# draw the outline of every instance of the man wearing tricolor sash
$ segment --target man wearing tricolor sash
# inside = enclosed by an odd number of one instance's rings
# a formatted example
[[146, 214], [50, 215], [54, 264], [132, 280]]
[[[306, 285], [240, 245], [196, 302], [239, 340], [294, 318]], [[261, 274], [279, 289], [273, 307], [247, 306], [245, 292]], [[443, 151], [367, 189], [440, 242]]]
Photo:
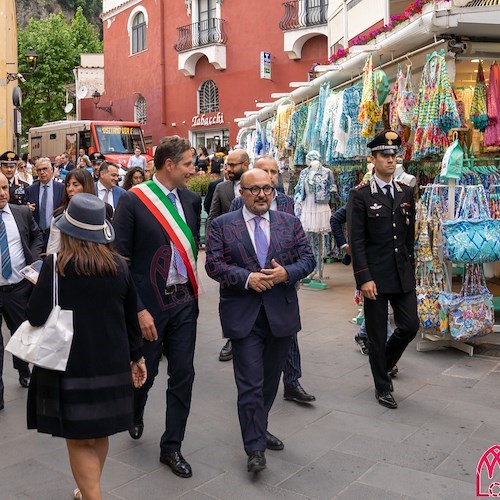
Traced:
[[192, 160], [189, 142], [177, 136], [163, 138], [158, 146], [154, 158], [156, 173], [152, 180], [135, 186], [120, 198], [113, 220], [116, 234], [116, 245], [121, 254], [129, 259], [129, 266], [138, 292], [138, 316], [145, 343], [144, 353], [149, 376], [148, 383], [135, 392], [134, 422], [129, 431], [132, 439], [140, 439], [144, 429], [143, 416], [148, 393], [158, 372], [158, 366], [164, 350], [167, 356], [169, 375], [167, 389], [166, 428], [160, 440], [160, 461], [170, 467], [175, 474], [181, 477], [188, 477], [192, 475], [191, 467], [182, 456], [181, 448], [190, 407], [194, 372], [193, 363], [198, 313], [198, 281], [196, 265], [201, 208], [201, 197], [186, 189], [186, 183], [192, 172]]

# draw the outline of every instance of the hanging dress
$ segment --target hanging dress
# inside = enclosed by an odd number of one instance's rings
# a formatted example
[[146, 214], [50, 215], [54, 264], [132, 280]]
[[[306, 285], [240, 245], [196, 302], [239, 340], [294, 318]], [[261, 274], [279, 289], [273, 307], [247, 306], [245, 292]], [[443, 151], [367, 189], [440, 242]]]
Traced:
[[490, 78], [487, 93], [488, 124], [485, 130], [484, 139], [484, 147], [495, 147], [500, 146], [500, 69], [497, 62], [490, 67]]

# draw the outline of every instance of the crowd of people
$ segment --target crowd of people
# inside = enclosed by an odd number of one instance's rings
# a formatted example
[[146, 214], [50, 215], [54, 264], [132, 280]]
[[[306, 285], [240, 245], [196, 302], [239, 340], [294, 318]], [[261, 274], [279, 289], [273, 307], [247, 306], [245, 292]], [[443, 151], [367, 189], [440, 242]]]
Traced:
[[[195, 375], [194, 362], [198, 314], [199, 270], [197, 266], [202, 205], [202, 197], [186, 188], [189, 177], [218, 167], [202, 146], [196, 152], [187, 140], [172, 135], [161, 140], [150, 163], [141, 157], [139, 148], [131, 159], [123, 187], [119, 187], [119, 166], [104, 160], [100, 152], [88, 156], [81, 149], [75, 166], [67, 154], [60, 155], [58, 167], [47, 158], [36, 158], [32, 172], [37, 180], [26, 177], [29, 158], [21, 160], [11, 151], [0, 156], [0, 247], [2, 270], [0, 278], [0, 311], [12, 335], [26, 318], [36, 327], [44, 324], [53, 308], [53, 295], [62, 309], [74, 311], [74, 335], [67, 367], [63, 373], [34, 366], [32, 372], [24, 360], [13, 358], [21, 386], [28, 388], [28, 427], [66, 439], [71, 467], [76, 484], [74, 499], [101, 500], [100, 479], [107, 453], [109, 435], [127, 430], [133, 440], [142, 438], [149, 391], [157, 376], [160, 359], [165, 355], [168, 364], [165, 428], [160, 440], [160, 461], [179, 477], [191, 477], [194, 471], [182, 453]], [[302, 388], [300, 354], [297, 335], [301, 328], [298, 292], [300, 281], [310, 275], [317, 265], [313, 250], [290, 197], [279, 189], [278, 164], [272, 156], [260, 157], [252, 166], [245, 150], [235, 149], [217, 156], [223, 160], [220, 179], [214, 180], [207, 208], [206, 274], [220, 284], [220, 318], [222, 334], [226, 341], [218, 357], [222, 362], [232, 360], [237, 391], [237, 407], [248, 472], [257, 473], [267, 467], [265, 449], [282, 450], [285, 444], [268, 430], [268, 418], [283, 373], [284, 399], [310, 405], [316, 398]], [[364, 296], [368, 351], [378, 404], [396, 409], [390, 373], [417, 331], [413, 249], [415, 208], [411, 189], [393, 179], [399, 136], [384, 131], [371, 142], [374, 167], [373, 179], [354, 188], [343, 216], [348, 222], [348, 238], [342, 245], [352, 260], [356, 285]], [[35, 288], [20, 271], [40, 259], [44, 260]], [[388, 303], [393, 307], [396, 329], [387, 340]], [[4, 408], [3, 383], [0, 377], [0, 409]], [[0, 343], [0, 376], [3, 365], [3, 343]]]

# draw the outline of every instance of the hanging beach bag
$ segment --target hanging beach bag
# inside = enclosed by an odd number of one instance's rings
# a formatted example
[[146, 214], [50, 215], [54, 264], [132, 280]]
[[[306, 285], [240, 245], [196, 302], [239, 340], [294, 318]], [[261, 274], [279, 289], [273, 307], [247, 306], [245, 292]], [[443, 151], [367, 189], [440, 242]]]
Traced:
[[73, 311], [61, 309], [58, 303], [58, 283], [59, 279], [56, 267], [57, 256], [53, 253], [53, 308], [44, 325], [37, 327], [32, 326], [28, 320], [24, 321], [19, 327], [9, 341], [5, 349], [16, 357], [40, 367], [58, 371], [65, 371], [67, 365], [73, 337]]
[[484, 273], [481, 265], [470, 265], [466, 267], [463, 284], [460, 293], [442, 292], [439, 297], [439, 301], [441, 310], [440, 317], [445, 315], [448, 323], [449, 333], [453, 339], [462, 341], [487, 335], [493, 333], [494, 323], [494, 317], [493, 296], [486, 287]]
[[463, 189], [459, 199], [455, 220], [443, 221], [444, 254], [447, 259], [454, 263], [478, 264], [488, 262], [494, 262], [500, 260], [500, 220], [492, 219], [486, 199], [486, 194], [483, 185], [468, 186]]
[[447, 149], [443, 157], [440, 175], [440, 177], [447, 179], [460, 179], [462, 174], [464, 157], [464, 153], [462, 148], [457, 137], [452, 143]]
[[398, 114], [400, 122], [404, 125], [411, 125], [413, 118], [414, 113], [417, 102], [415, 93], [413, 89], [411, 70], [411, 66], [409, 64], [408, 67], [406, 77], [405, 86], [401, 93], [401, 96], [398, 103]]
[[433, 271], [426, 273], [422, 270], [416, 287], [417, 303], [417, 309], [421, 327], [426, 329], [435, 328], [439, 328], [440, 318], [439, 295], [442, 290], [442, 286], [440, 286]]

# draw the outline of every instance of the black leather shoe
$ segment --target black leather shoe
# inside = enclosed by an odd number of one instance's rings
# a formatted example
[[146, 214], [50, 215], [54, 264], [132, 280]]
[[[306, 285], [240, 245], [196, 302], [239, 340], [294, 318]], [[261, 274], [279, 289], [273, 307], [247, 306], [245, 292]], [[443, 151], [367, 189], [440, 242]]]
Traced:
[[160, 462], [170, 467], [173, 473], [180, 477], [184, 478], [188, 478], [192, 476], [192, 470], [190, 464], [185, 460], [180, 451], [175, 452], [167, 453], [160, 454]]
[[380, 392], [376, 391], [375, 394], [376, 399], [378, 400], [379, 404], [390, 409], [396, 409], [398, 406], [391, 393], [392, 392]]
[[388, 373], [389, 376], [393, 378], [396, 377], [399, 371], [397, 365], [394, 365], [394, 366]]
[[143, 433], [144, 428], [144, 424], [143, 419], [144, 409], [136, 410], [134, 417], [134, 421], [133, 425], [129, 429], [129, 434], [131, 438], [136, 440], [140, 439]]
[[30, 375], [29, 373], [27, 374], [20, 374], [19, 377], [19, 381], [20, 385], [24, 388], [28, 388], [30, 383]]
[[285, 386], [284, 391], [284, 399], [294, 401], [300, 403], [310, 403], [316, 400], [315, 396], [307, 393], [299, 383], [296, 387]]
[[228, 361], [232, 360], [232, 347], [231, 340], [227, 340], [226, 344], [223, 347], [220, 352], [219, 357], [219, 361]]
[[266, 460], [265, 455], [263, 451], [257, 451], [255, 452], [251, 452], [248, 457], [247, 468], [248, 472], [258, 473], [266, 468]]
[[284, 443], [279, 439], [278, 438], [267, 431], [266, 432], [266, 448], [271, 450], [275, 450], [279, 451], [284, 449]]

